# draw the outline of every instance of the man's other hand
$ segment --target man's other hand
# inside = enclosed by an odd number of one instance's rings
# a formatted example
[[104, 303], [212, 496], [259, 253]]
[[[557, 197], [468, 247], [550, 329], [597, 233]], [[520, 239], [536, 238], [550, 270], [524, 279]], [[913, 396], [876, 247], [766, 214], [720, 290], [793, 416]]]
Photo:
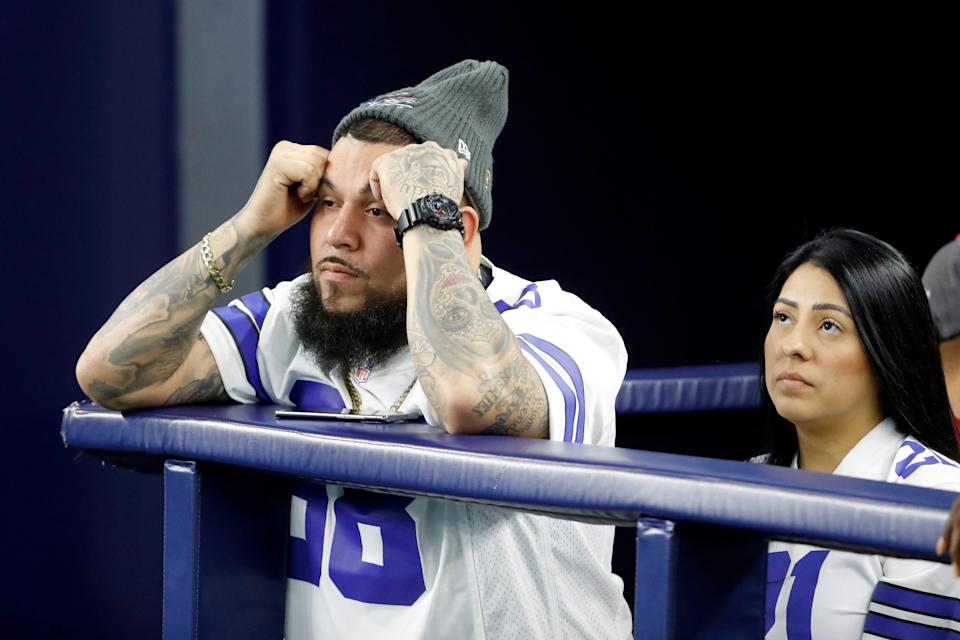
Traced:
[[274, 146], [253, 192], [239, 216], [250, 230], [257, 235], [275, 237], [298, 222], [311, 210], [317, 199], [321, 180], [329, 153], [328, 149], [315, 145], [304, 145], [281, 140]]
[[440, 193], [459, 203], [463, 195], [467, 161], [459, 158], [454, 151], [440, 147], [436, 142], [428, 141], [421, 144], [408, 145], [379, 157], [372, 163], [369, 181], [375, 198], [384, 202], [390, 214], [396, 221], [402, 212], [415, 200], [431, 193]]

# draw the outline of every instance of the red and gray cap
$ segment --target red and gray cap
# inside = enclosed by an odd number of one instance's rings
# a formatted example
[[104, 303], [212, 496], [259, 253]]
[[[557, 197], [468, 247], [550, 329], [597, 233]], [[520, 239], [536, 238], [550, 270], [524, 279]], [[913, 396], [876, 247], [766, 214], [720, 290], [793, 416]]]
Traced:
[[505, 123], [507, 112], [508, 69], [495, 62], [467, 59], [435, 73], [415, 86], [392, 91], [362, 103], [343, 118], [333, 133], [333, 145], [353, 122], [366, 118], [377, 118], [400, 126], [422, 142], [433, 141], [442, 147], [454, 150], [458, 156], [469, 160], [465, 178], [465, 189], [478, 212], [480, 230], [488, 226], [492, 216], [493, 146]]
[[960, 234], [956, 239], [940, 248], [931, 259], [923, 273], [922, 279], [930, 305], [932, 313], [941, 341], [950, 339], [960, 334]]

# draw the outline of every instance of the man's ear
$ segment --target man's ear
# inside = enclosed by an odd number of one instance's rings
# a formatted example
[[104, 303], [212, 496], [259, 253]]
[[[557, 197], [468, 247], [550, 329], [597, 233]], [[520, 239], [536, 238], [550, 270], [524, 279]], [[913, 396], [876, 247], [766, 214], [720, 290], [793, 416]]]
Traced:
[[463, 206], [460, 208], [464, 227], [464, 245], [469, 247], [478, 233], [479, 227], [479, 218], [478, 214], [474, 208], [470, 206]]

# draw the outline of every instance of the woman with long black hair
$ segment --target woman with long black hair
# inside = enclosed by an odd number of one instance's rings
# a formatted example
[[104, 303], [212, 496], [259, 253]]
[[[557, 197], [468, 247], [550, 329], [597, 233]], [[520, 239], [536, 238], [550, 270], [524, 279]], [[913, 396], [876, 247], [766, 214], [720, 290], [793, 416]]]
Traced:
[[[765, 339], [761, 396], [771, 418], [772, 444], [766, 463], [846, 476], [960, 491], [960, 456], [940, 362], [938, 343], [923, 286], [907, 259], [889, 244], [855, 230], [831, 230], [797, 248], [784, 259], [771, 284], [769, 306], [771, 322]], [[960, 626], [960, 583], [949, 565], [829, 550], [805, 545], [773, 541], [769, 549], [766, 623], [767, 639], [924, 638], [956, 637]]]

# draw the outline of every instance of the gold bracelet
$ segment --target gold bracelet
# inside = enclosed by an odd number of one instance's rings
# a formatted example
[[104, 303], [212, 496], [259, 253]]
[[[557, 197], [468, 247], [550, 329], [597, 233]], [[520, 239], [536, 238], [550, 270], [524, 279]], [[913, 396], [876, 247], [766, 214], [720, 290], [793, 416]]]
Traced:
[[230, 282], [230, 284], [226, 284], [219, 269], [215, 265], [211, 248], [210, 247], [209, 240], [211, 233], [207, 233], [202, 239], [201, 246], [201, 256], [210, 276], [221, 293], [226, 293], [233, 289], [236, 280]]

